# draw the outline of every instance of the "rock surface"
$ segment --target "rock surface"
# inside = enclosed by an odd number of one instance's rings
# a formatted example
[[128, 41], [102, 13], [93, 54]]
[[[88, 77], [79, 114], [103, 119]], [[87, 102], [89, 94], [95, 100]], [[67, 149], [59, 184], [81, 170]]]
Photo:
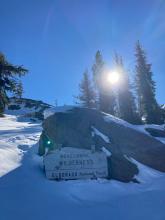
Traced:
[[94, 110], [83, 108], [76, 108], [76, 107], [66, 112], [58, 112], [50, 116], [44, 120], [43, 125], [43, 132], [40, 139], [39, 152], [40, 155], [43, 155], [45, 151], [45, 146], [46, 146], [44, 138], [45, 137], [51, 141], [50, 148], [53, 149], [60, 147], [72, 147], [79, 148], [90, 149], [94, 143], [96, 150], [101, 150], [103, 146], [110, 151], [111, 155], [108, 160], [109, 172], [109, 178], [116, 179], [125, 182], [132, 181], [136, 181], [136, 174], [138, 174], [138, 167], [128, 158], [133, 158], [138, 161], [152, 168], [160, 171], [165, 172], [165, 145], [154, 138], [140, 131], [136, 130], [136, 127], [126, 122], [109, 115]]
[[150, 133], [150, 135], [154, 136], [155, 137], [165, 137], [165, 130], [161, 130], [153, 128], [145, 128], [146, 131]]

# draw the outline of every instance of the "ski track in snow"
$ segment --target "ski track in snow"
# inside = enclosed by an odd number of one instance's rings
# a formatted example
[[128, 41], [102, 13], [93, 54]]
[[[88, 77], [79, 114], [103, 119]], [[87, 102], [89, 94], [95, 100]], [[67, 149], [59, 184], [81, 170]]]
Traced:
[[104, 179], [93, 180], [61, 181], [51, 181], [46, 179], [42, 167], [42, 158], [37, 155], [38, 140], [41, 132], [41, 125], [32, 123], [26, 121], [18, 122], [16, 116], [6, 115], [6, 118], [0, 118], [0, 220], [66, 220], [101, 220], [118, 220], [122, 219], [129, 220], [144, 220], [148, 219], [153, 220], [165, 220], [165, 214], [164, 210], [165, 202], [165, 175], [160, 173], [145, 166], [132, 159], [138, 165], [140, 172], [137, 178], [142, 181], [142, 184], [128, 183], [123, 183], [113, 180], [109, 181]]

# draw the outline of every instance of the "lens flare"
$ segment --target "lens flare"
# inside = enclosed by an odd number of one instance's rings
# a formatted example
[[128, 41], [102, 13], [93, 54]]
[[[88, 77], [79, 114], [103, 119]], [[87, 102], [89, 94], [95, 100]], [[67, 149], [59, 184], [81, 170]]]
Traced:
[[49, 146], [51, 143], [51, 141], [48, 140], [47, 143]]
[[119, 73], [115, 71], [110, 73], [109, 73], [107, 77], [107, 80], [112, 84], [117, 84], [119, 82], [120, 76], [119, 78]]

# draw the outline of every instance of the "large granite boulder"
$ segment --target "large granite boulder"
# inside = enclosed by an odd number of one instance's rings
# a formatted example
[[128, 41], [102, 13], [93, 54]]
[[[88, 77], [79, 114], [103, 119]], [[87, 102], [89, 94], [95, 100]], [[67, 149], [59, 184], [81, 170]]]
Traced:
[[43, 123], [43, 132], [40, 139], [39, 150], [39, 154], [42, 155], [45, 153], [45, 147], [49, 147], [51, 150], [59, 147], [70, 147], [90, 149], [93, 144], [99, 152], [103, 147], [110, 151], [112, 155], [108, 158], [109, 178], [111, 178], [126, 182], [131, 181], [136, 181], [135, 177], [138, 172], [138, 167], [130, 160], [132, 158], [150, 167], [160, 171], [165, 172], [165, 145], [144, 132], [137, 130], [136, 127], [124, 121], [107, 114], [102, 113], [98, 111], [85, 108], [79, 108], [75, 107], [65, 112], [56, 112], [45, 119]]

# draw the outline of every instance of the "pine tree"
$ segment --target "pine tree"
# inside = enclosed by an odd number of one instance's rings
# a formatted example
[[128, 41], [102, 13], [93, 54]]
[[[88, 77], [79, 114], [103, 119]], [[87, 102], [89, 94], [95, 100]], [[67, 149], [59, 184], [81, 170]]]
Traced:
[[117, 90], [118, 108], [118, 116], [123, 119], [131, 123], [137, 124], [140, 123], [140, 118], [137, 113], [136, 104], [135, 106], [135, 101], [131, 88], [132, 88], [128, 74], [124, 67], [123, 60], [121, 56], [118, 56], [116, 53], [115, 58], [115, 68], [118, 73], [120, 78], [119, 83], [118, 89]]
[[135, 82], [138, 100], [138, 108], [141, 118], [145, 119], [146, 124], [147, 123], [158, 123], [158, 124], [162, 123], [161, 115], [161, 111], [159, 106], [156, 100], [155, 95], [156, 86], [155, 83], [152, 78], [153, 74], [151, 70], [151, 64], [148, 64], [147, 61], [146, 55], [142, 47], [138, 41], [136, 45], [136, 51], [135, 55], [136, 59], [136, 69]]
[[19, 81], [16, 85], [16, 86], [14, 90], [14, 94], [17, 98], [21, 98], [23, 93], [23, 86], [21, 81]]
[[97, 91], [98, 101], [98, 109], [104, 112], [109, 113], [114, 115], [115, 109], [115, 98], [114, 93], [111, 87], [106, 85], [107, 81], [106, 76], [105, 65], [101, 54], [98, 50], [95, 56], [95, 62], [92, 68], [93, 76], [94, 83]]
[[15, 94], [19, 93], [20, 94], [22, 90], [22, 85], [19, 81], [18, 78], [25, 75], [27, 72], [28, 71], [21, 66], [16, 66], [11, 64], [6, 60], [5, 56], [1, 53], [0, 54], [0, 114], [2, 115], [3, 112], [7, 103], [8, 103], [8, 93], [12, 93]]
[[94, 89], [87, 70], [86, 70], [83, 75], [83, 78], [80, 84], [79, 85], [80, 94], [77, 98], [82, 106], [89, 108], [91, 108], [95, 107], [96, 97]]

